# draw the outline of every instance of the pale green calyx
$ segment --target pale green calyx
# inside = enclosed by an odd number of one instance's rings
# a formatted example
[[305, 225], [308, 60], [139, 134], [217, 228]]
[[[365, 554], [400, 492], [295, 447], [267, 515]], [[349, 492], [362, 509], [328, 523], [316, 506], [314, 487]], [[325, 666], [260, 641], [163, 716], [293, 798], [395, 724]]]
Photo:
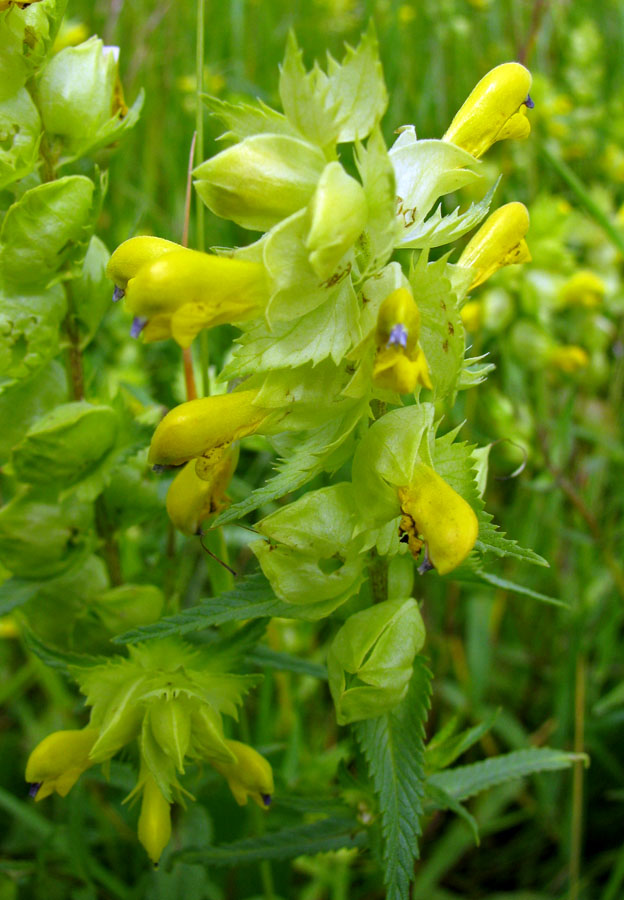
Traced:
[[196, 190], [207, 207], [217, 215], [230, 219], [245, 228], [265, 231], [308, 204], [325, 164], [325, 157], [319, 148], [301, 139], [279, 134], [259, 134], [247, 138], [207, 160], [194, 170]]
[[398, 704], [405, 696], [412, 673], [413, 660], [424, 644], [425, 629], [416, 601], [411, 598], [382, 602], [352, 615], [336, 634], [328, 655], [329, 684], [336, 709], [338, 723], [342, 725], [383, 714]]
[[331, 162], [324, 169], [311, 204], [311, 226], [306, 242], [311, 266], [320, 279], [324, 281], [333, 275], [341, 260], [357, 239], [364, 229], [367, 221], [367, 202], [363, 188], [357, 181], [347, 174], [339, 162]]

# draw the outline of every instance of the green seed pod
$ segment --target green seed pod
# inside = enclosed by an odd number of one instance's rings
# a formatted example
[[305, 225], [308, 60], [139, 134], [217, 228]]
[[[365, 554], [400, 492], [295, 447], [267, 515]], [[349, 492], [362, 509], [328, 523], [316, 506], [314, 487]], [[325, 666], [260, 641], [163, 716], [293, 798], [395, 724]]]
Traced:
[[118, 634], [135, 627], [151, 624], [159, 619], [164, 606], [164, 595], [160, 589], [152, 585], [140, 585], [126, 584], [121, 586], [110, 589], [99, 595], [91, 605], [92, 610], [110, 634]]
[[118, 421], [116, 412], [109, 406], [95, 406], [84, 401], [80, 401], [59, 406], [39, 419], [29, 430], [21, 442], [13, 451], [12, 464], [19, 479], [26, 483], [43, 485], [53, 483], [64, 488], [83, 480], [93, 472], [111, 450], [116, 441]]
[[184, 772], [184, 758], [189, 748], [191, 733], [191, 717], [189, 703], [180, 695], [179, 697], [162, 697], [152, 700], [149, 704], [149, 720], [153, 736], [161, 748], [174, 763], [180, 772]]
[[229, 219], [246, 228], [265, 231], [305, 206], [313, 194], [325, 164], [325, 156], [319, 148], [295, 137], [273, 134], [258, 134], [247, 138], [206, 161], [194, 170], [195, 186], [199, 195], [209, 209], [217, 215]]
[[91, 508], [70, 498], [62, 502], [27, 493], [17, 497], [0, 510], [0, 561], [16, 576], [28, 579], [39, 579], [58, 575], [67, 570], [88, 553], [90, 542]]
[[329, 684], [336, 709], [338, 723], [342, 725], [380, 715], [395, 707], [405, 697], [413, 669], [413, 660], [424, 644], [425, 629], [416, 601], [410, 598], [383, 602], [352, 615], [337, 633], [328, 653]]

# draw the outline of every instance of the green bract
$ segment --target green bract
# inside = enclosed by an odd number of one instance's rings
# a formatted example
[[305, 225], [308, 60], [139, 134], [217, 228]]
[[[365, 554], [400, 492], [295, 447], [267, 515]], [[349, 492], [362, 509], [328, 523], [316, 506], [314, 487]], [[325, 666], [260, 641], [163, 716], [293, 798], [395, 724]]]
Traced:
[[332, 642], [328, 655], [329, 684], [336, 709], [337, 721], [342, 725], [380, 715], [395, 707], [405, 696], [412, 673], [412, 664], [415, 656], [422, 648], [425, 638], [425, 629], [416, 601], [412, 599], [399, 599], [381, 603], [352, 615], [340, 629]]
[[0, 54], [0, 101], [8, 98], [24, 86], [28, 78], [36, 72], [44, 63], [60, 25], [68, 0], [47, 0], [43, 3], [35, 3], [22, 10], [13, 7], [0, 14], [0, 46], [3, 50]]
[[12, 96], [0, 101], [0, 189], [25, 176], [34, 169], [38, 155], [41, 126], [40, 118], [36, 107], [26, 89], [22, 88]]
[[17, 475], [25, 483], [42, 485], [59, 484], [70, 486], [90, 475], [105, 458], [114, 445], [117, 437], [117, 415], [111, 407], [97, 406], [82, 401], [58, 406], [33, 425], [18, 446], [14, 449], [11, 461]]

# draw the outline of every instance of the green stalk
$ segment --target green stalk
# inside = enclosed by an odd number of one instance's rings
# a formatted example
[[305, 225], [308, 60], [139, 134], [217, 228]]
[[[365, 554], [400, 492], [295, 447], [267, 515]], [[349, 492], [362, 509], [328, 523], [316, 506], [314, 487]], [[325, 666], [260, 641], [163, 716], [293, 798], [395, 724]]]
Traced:
[[[197, 0], [196, 69], [196, 140], [195, 144], [196, 158], [201, 163], [204, 158], [203, 103], [202, 97], [203, 89], [204, 45], [205, 25], [205, 0]], [[210, 356], [207, 330], [200, 331], [199, 340], [199, 347], [201, 382], [201, 396], [208, 396], [210, 392], [209, 385], [209, 362]], [[196, 194], [196, 245], [198, 250], [203, 252], [205, 248], [204, 215], [204, 206], [200, 197]]]

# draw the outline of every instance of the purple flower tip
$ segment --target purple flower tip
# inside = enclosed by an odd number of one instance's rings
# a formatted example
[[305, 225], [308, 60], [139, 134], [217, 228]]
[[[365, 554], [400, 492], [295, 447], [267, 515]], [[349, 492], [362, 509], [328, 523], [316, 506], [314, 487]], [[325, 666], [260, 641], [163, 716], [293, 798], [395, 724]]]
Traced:
[[261, 797], [263, 802], [266, 807], [268, 807], [271, 805], [272, 799], [271, 795], [266, 794], [262, 794]]
[[402, 323], [398, 323], [392, 327], [387, 345], [389, 347], [393, 345], [399, 345], [406, 348], [408, 333], [406, 328]]
[[30, 784], [29, 789], [29, 795], [31, 798], [35, 798], [42, 784], [41, 782], [35, 783]]
[[146, 318], [138, 317], [134, 317], [131, 328], [130, 333], [133, 338], [138, 338], [142, 331], [145, 327], [148, 321]]
[[125, 291], [119, 287], [115, 286], [112, 299], [113, 302], [117, 302], [121, 300], [125, 295]]
[[532, 99], [528, 93], [526, 100], [524, 102], [528, 109], [533, 109], [535, 105], [534, 101]]

